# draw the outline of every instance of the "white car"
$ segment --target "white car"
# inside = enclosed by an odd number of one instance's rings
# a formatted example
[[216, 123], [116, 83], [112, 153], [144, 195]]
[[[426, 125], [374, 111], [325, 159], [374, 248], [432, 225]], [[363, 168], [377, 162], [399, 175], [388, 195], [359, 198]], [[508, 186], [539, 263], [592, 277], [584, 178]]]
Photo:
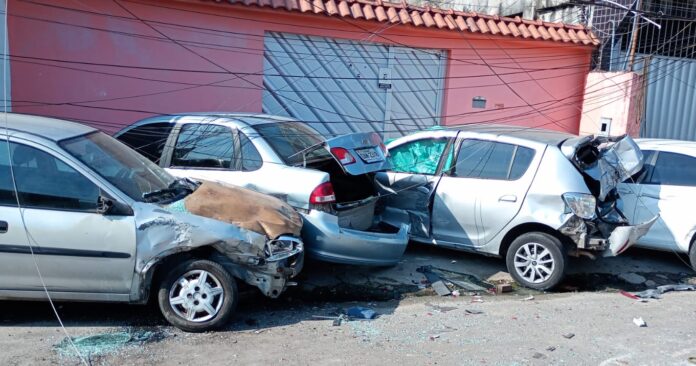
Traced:
[[694, 243], [696, 228], [696, 219], [691, 210], [696, 204], [696, 142], [673, 140], [651, 139], [636, 140], [644, 155], [644, 168], [642, 172], [617, 187], [623, 200], [623, 212], [639, 221], [659, 214], [660, 217], [647, 234], [637, 241], [636, 246], [681, 253], [688, 253], [692, 268], [696, 268], [696, 247]]

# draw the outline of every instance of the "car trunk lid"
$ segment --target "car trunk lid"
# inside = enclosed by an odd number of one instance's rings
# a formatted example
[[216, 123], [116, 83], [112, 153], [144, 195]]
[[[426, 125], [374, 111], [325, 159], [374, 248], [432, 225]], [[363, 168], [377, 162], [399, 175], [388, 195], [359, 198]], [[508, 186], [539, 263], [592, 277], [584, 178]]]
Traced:
[[379, 134], [373, 132], [371, 133], [354, 133], [340, 136], [328, 139], [321, 143], [307, 148], [297, 153], [302, 155], [306, 165], [306, 157], [312, 152], [322, 148], [326, 149], [337, 162], [343, 172], [350, 175], [356, 176], [386, 170], [391, 167], [387, 159], [387, 150]]

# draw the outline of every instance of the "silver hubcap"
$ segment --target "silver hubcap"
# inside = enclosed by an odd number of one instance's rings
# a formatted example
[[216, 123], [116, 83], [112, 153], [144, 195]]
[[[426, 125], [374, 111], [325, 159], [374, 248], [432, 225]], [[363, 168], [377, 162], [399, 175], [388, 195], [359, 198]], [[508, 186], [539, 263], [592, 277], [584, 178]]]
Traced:
[[547, 281], [554, 272], [555, 266], [555, 261], [550, 251], [540, 244], [536, 243], [527, 243], [520, 247], [515, 254], [514, 261], [515, 270], [522, 278], [531, 283], [541, 283]]
[[212, 274], [204, 270], [194, 270], [188, 272], [179, 278], [172, 286], [169, 293], [169, 303], [174, 312], [179, 316], [189, 321], [196, 322], [203, 322], [212, 319], [221, 309], [224, 299], [224, 291], [218, 279]]

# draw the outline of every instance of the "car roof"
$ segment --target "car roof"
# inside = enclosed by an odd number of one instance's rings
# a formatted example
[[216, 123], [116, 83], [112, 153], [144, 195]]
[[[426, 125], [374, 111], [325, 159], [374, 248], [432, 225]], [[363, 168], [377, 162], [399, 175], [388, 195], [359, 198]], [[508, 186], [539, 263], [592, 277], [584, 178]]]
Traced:
[[446, 129], [453, 130], [491, 135], [496, 136], [503, 136], [537, 142], [549, 145], [558, 145], [570, 138], [575, 138], [578, 136], [568, 133], [545, 129], [535, 128], [520, 126], [496, 124], [477, 124], [469, 124], [454, 126], [445, 126]]
[[679, 152], [686, 153], [692, 155], [696, 155], [696, 142], [692, 141], [677, 140], [669, 139], [654, 139], [637, 139], [635, 140], [641, 149], [645, 149], [661, 151]]
[[13, 113], [0, 113], [0, 131], [9, 130], [30, 134], [54, 141], [59, 141], [70, 138], [87, 134], [98, 130], [92, 127], [77, 123], [59, 119], [33, 115]]

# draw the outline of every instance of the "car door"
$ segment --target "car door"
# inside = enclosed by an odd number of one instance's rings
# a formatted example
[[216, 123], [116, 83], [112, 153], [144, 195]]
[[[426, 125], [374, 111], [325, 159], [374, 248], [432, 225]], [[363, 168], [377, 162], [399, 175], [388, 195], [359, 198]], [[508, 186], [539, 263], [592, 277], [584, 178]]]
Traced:
[[[635, 221], [637, 217], [636, 211], [639, 203], [642, 186], [650, 177], [654, 166], [654, 162], [657, 156], [654, 150], [642, 150], [644, 163], [643, 168], [639, 173], [627, 180], [621, 183], [617, 187], [620, 199], [618, 202], [620, 211], [628, 218], [631, 223], [639, 223], [645, 221]], [[642, 213], [640, 217], [644, 216]], [[647, 207], [643, 207], [645, 210]]]
[[25, 254], [20, 253], [28, 248], [28, 238], [25, 232], [16, 200], [12, 175], [7, 141], [3, 139], [0, 143], [0, 290], [28, 289], [36, 285], [39, 277], [34, 273], [28, 272], [25, 267], [29, 264]]
[[436, 189], [432, 215], [433, 236], [436, 240], [450, 242], [463, 247], [476, 247], [484, 245], [499, 233], [515, 216], [519, 210], [533, 178], [533, 174], [527, 170], [535, 156], [534, 149], [507, 143], [469, 138], [464, 138], [459, 145], [455, 163], [447, 174], [443, 176]]
[[411, 227], [410, 235], [416, 239], [427, 239], [431, 237], [431, 221], [430, 217], [433, 193], [440, 176], [440, 172], [450, 164], [453, 156], [452, 151], [453, 137], [440, 135], [420, 138], [406, 142], [397, 146], [390, 147], [389, 151], [390, 171], [377, 173], [376, 181], [381, 191], [380, 203], [384, 206], [383, 221], [397, 226], [403, 223], [410, 223]]
[[[14, 269], [9, 279], [0, 283], [1, 287], [19, 290], [44, 290], [36, 272], [37, 264], [48, 290], [59, 292], [72, 292], [129, 295], [133, 275], [135, 255], [135, 225], [133, 216], [107, 216], [97, 212], [97, 204], [102, 191], [98, 185], [75, 167], [58, 156], [55, 151], [26, 141], [10, 143], [12, 164], [20, 206], [26, 228], [26, 240], [21, 238], [21, 231], [13, 231], [16, 245], [5, 249], [1, 256], [3, 277], [9, 269]], [[21, 219], [12, 222], [18, 228], [22, 228]]]
[[641, 184], [639, 198], [636, 206], [634, 222], [645, 222], [659, 213], [659, 218], [646, 235], [639, 239], [637, 245], [659, 249], [687, 251], [696, 226], [696, 220], [693, 215], [689, 213], [689, 208], [696, 207], [696, 157], [672, 152], [658, 151], [651, 175]]

